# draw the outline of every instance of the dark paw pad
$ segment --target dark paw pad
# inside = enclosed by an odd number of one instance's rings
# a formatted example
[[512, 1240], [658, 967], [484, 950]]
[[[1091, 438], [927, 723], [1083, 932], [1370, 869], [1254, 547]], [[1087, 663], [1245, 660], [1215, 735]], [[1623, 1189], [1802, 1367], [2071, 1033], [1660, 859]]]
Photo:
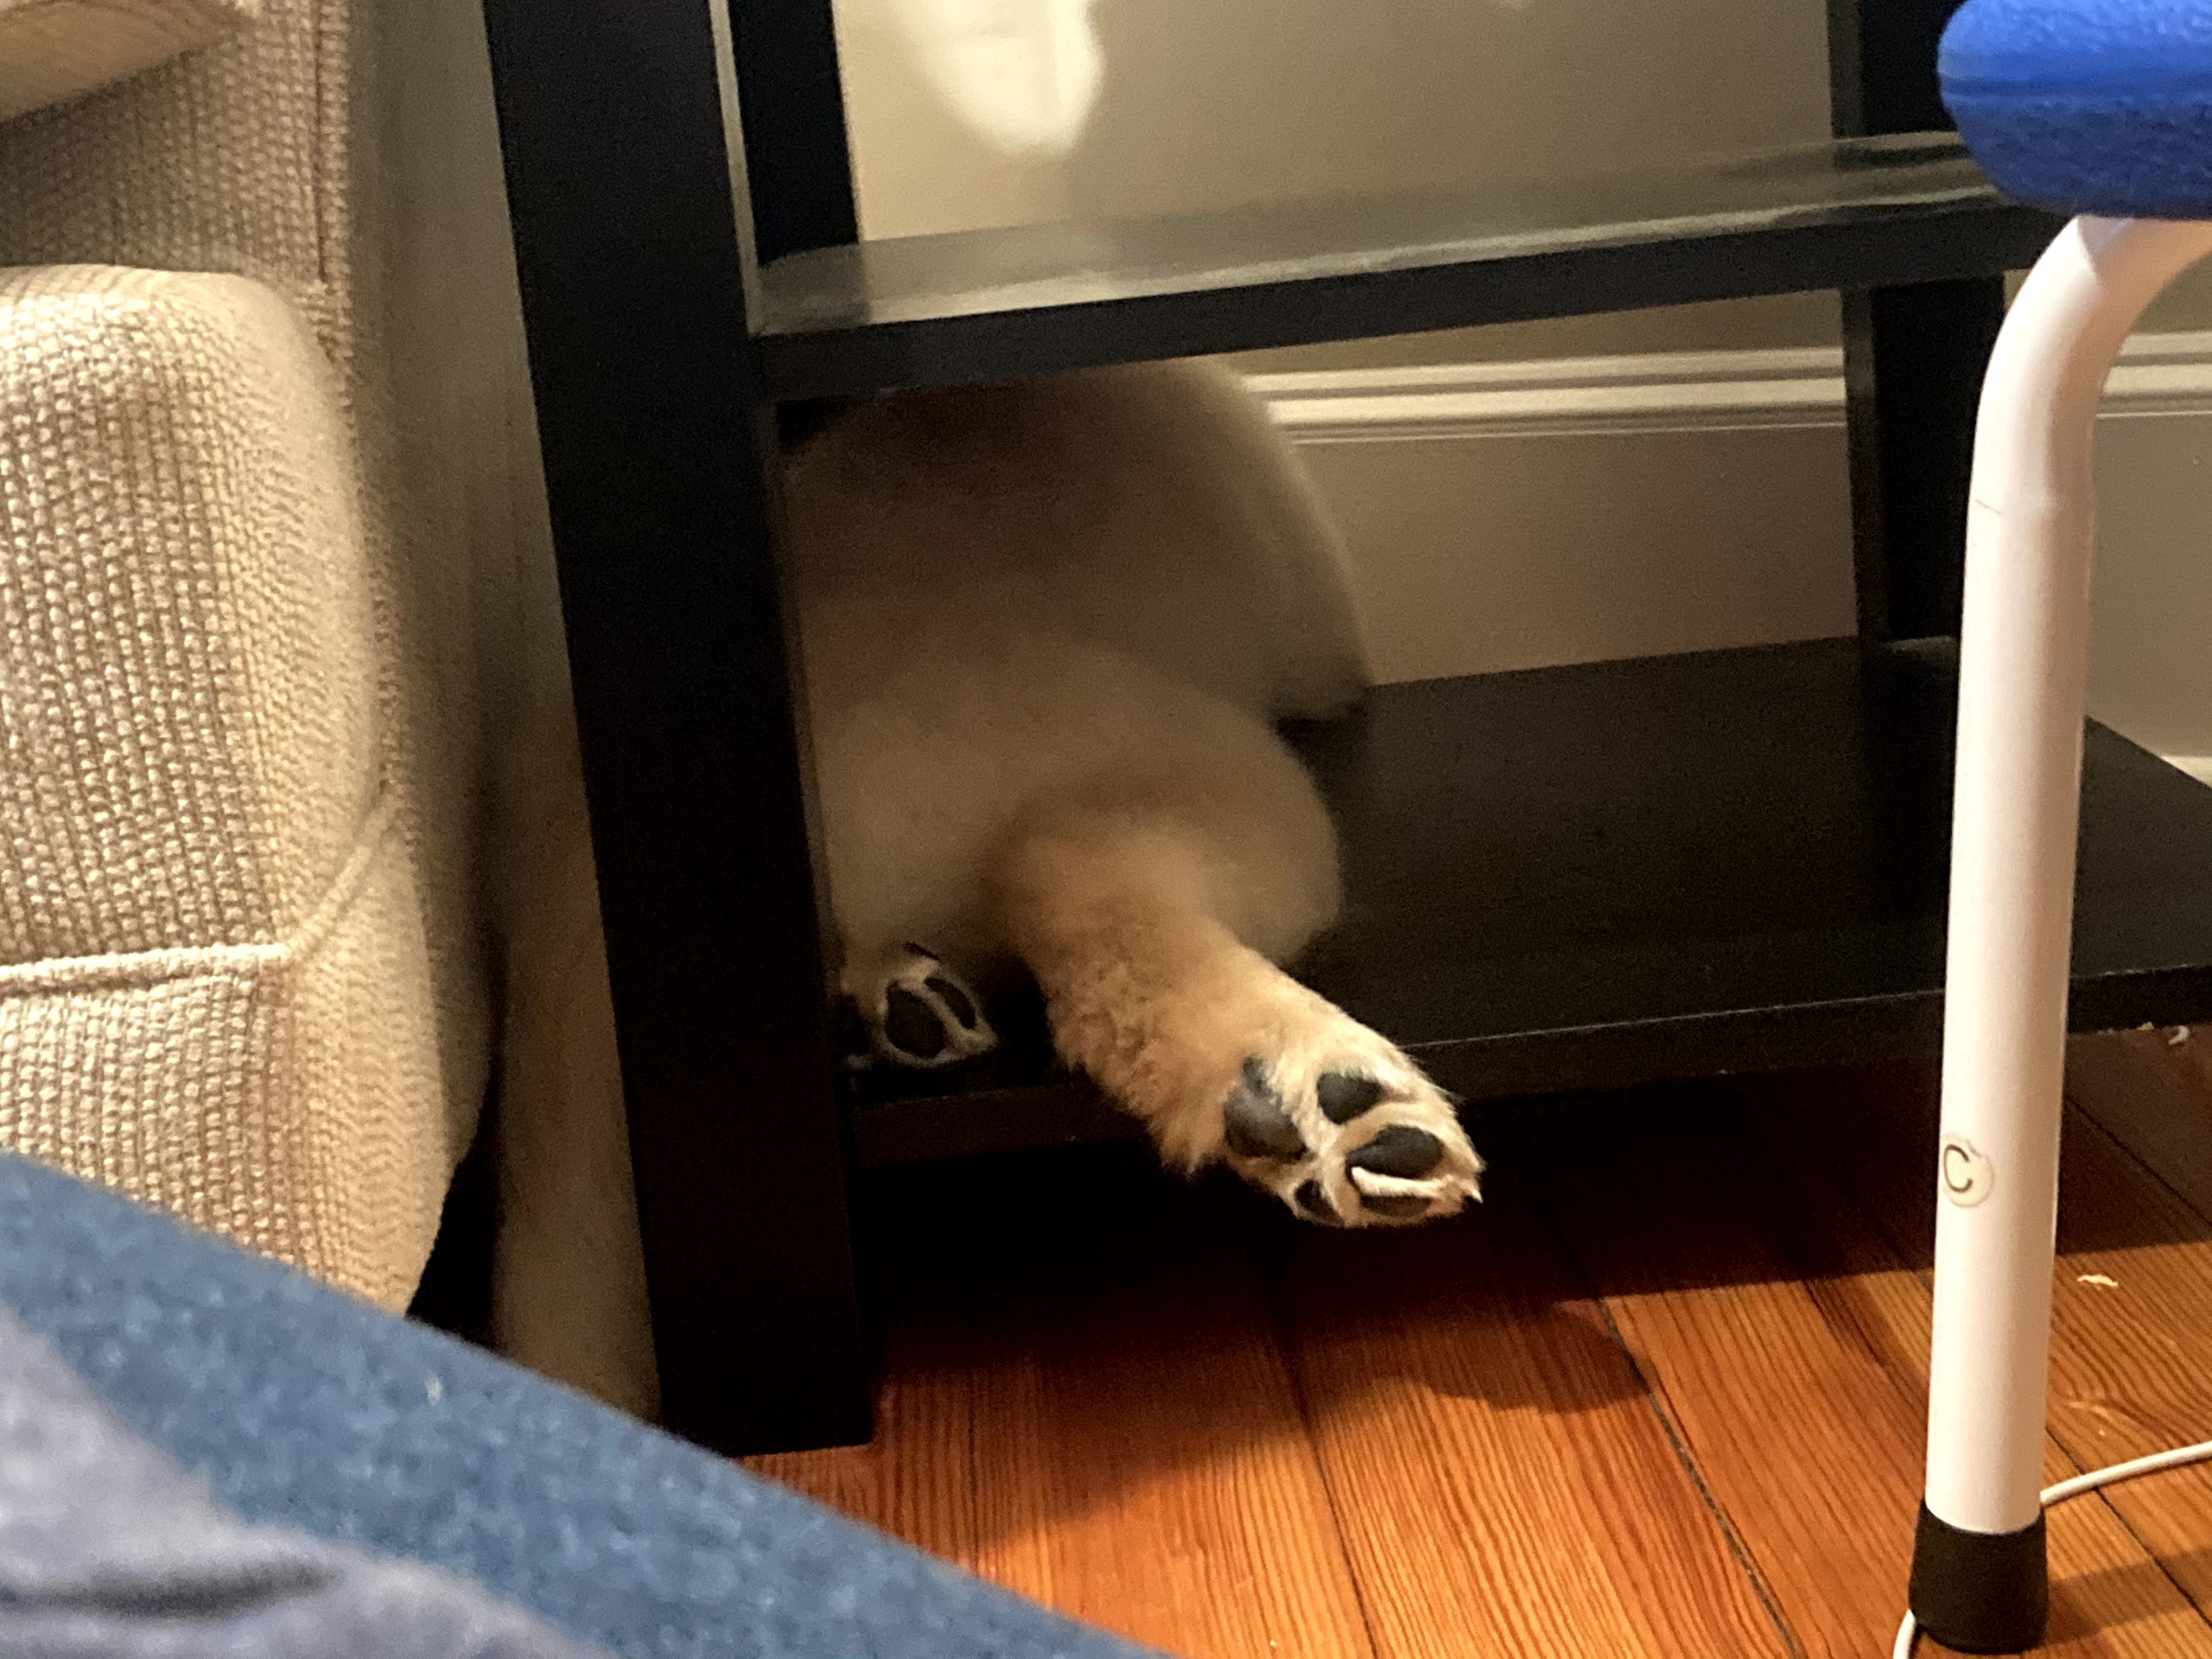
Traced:
[[1371, 1108], [1383, 1097], [1383, 1086], [1374, 1079], [1346, 1073], [1329, 1073], [1321, 1078], [1316, 1086], [1316, 1097], [1322, 1111], [1330, 1122], [1340, 1125], [1350, 1121]]
[[1287, 1162], [1304, 1156], [1307, 1150], [1297, 1128], [1256, 1063], [1247, 1060], [1243, 1078], [1224, 1103], [1224, 1138], [1229, 1149], [1238, 1156]]
[[949, 1039], [939, 1015], [923, 999], [900, 987], [891, 987], [887, 993], [883, 1030], [888, 1042], [902, 1054], [921, 1060], [934, 1059], [945, 1049]]
[[1314, 1220], [1333, 1224], [1340, 1224], [1340, 1218], [1317, 1180], [1309, 1178], [1297, 1188], [1294, 1196], [1299, 1209]]
[[1398, 1124], [1390, 1126], [1349, 1155], [1346, 1161], [1348, 1167], [1395, 1177], [1418, 1179], [1431, 1173], [1444, 1156], [1444, 1147], [1437, 1136], [1425, 1130], [1410, 1125]]

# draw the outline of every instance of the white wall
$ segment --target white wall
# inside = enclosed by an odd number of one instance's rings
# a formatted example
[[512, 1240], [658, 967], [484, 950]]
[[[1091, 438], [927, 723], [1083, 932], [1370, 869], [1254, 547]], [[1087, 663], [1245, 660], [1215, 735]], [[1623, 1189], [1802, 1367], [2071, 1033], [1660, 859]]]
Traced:
[[[1415, 678], [1850, 632], [1852, 605], [1840, 354], [1832, 347], [1262, 375], [1254, 380], [1299, 442], [1352, 542], [1363, 624], [1383, 678]], [[2099, 715], [2162, 754], [2212, 766], [2212, 332], [2139, 334], [2114, 374], [2099, 434], [2102, 538], [2093, 635], [2092, 703]]]
[[[865, 234], [883, 236], [1066, 218], [1095, 219], [1456, 181], [1503, 183], [1818, 138], [1827, 130], [1822, 0], [839, 0], [838, 16]], [[1254, 354], [1243, 366], [1272, 374], [1337, 371], [1375, 418], [1310, 434], [1308, 454], [1356, 547], [1364, 622], [1385, 672], [1408, 678], [1839, 633], [1850, 629], [1850, 580], [1839, 404], [1815, 389], [1784, 419], [1729, 415], [1726, 392], [1778, 349], [1833, 349], [1833, 296], [1802, 295]], [[2212, 563], [2198, 526], [2212, 523], [2212, 370], [2191, 360], [2175, 369], [2177, 392], [2108, 421], [2101, 442], [2105, 506], [2092, 696], [2100, 714], [2166, 753], [2212, 757]], [[1559, 359], [1601, 359], [1652, 386], [1653, 409], [1615, 421], [1602, 397], [1565, 422], [1516, 416]], [[1437, 422], [1395, 368], [1411, 363], [1492, 399], [1481, 419]], [[2212, 274], [2155, 307], [2148, 330], [2212, 325]], [[1648, 354], [1672, 354], [1673, 369], [1638, 367]]]
[[[1505, 183], [1814, 139], [1827, 133], [1824, 12], [1818, 0], [838, 0], [836, 14], [864, 232], [872, 238], [1067, 218], [1099, 219], [1470, 180]], [[1402, 340], [1357, 361], [1437, 361], [1735, 344], [1778, 345], [1829, 337], [1833, 306], [1802, 297], [1582, 322], [1522, 325]], [[1085, 104], [1075, 63], [1096, 53], [1095, 92]], [[1056, 145], [1051, 120], [1018, 118], [1058, 106], [1065, 114]], [[1024, 125], [1036, 143], [1024, 152], [1008, 144]], [[1333, 349], [1304, 361], [1345, 361]]]
[[2199, 387], [2195, 412], [2106, 419], [2100, 430], [2098, 456], [2100, 545], [2092, 649], [2092, 711], [2126, 734], [2212, 778], [2212, 387]]
[[1268, 374], [1252, 381], [1297, 442], [1343, 523], [1353, 551], [1361, 619], [1381, 676], [1407, 679], [1637, 654], [1655, 648], [1681, 650], [1850, 633], [1854, 618], [1838, 356], [1832, 347]]

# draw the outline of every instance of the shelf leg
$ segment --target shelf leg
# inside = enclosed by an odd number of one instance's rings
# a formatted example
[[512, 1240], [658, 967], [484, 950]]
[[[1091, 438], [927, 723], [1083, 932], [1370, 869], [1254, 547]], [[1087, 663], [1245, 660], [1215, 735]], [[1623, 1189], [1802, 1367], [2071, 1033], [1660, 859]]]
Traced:
[[847, 1213], [848, 1139], [837, 1088], [798, 651], [775, 566], [780, 526], [775, 428], [747, 320], [755, 271], [743, 157], [732, 155], [735, 71], [720, 0], [560, 4], [486, 0], [499, 122], [597, 861], [665, 1418], [677, 1432], [731, 1454], [866, 1439], [872, 1393]]
[[1978, 392], [2004, 310], [2003, 281], [1991, 277], [1846, 292], [1841, 295], [1858, 634], [1870, 642], [1955, 635], [1959, 630], [1967, 495]]
[[[1958, 632], [1967, 479], [1971, 463], [1975, 398], [2004, 308], [2002, 277], [1989, 277], [1844, 293], [1841, 297], [1859, 635], [1870, 641], [1954, 635]], [[1936, 78], [1937, 42], [1959, 0], [1827, 0], [1832, 131], [1841, 137], [1949, 129]]]

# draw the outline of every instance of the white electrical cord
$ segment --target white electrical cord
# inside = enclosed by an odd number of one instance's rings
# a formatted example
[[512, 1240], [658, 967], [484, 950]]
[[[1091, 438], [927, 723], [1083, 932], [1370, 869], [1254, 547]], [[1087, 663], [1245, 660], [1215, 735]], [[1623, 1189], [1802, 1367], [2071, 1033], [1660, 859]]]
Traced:
[[[2186, 1465], [2212, 1460], [2212, 1440], [2148, 1455], [2077, 1475], [2044, 1489], [2039, 1502], [2045, 1508], [2106, 1486]], [[1913, 1615], [1908, 1611], [1901, 1621], [1892, 1652], [1892, 1659], [1910, 1659], [1918, 1632]]]

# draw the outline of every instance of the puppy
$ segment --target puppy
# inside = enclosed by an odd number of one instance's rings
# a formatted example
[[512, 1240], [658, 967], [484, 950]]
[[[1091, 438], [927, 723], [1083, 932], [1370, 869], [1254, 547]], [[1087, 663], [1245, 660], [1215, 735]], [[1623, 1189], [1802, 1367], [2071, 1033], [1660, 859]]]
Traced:
[[831, 902], [844, 949], [844, 981], [879, 1061], [934, 1066], [971, 1056], [994, 1041], [973, 985], [1010, 957], [1036, 977], [1058, 1051], [1143, 1122], [1168, 1164], [1186, 1172], [1220, 1160], [1310, 1219], [1342, 1225], [1403, 1223], [1453, 1212], [1474, 1192], [1480, 1166], [1446, 1101], [1404, 1054], [1281, 971], [1337, 914], [1340, 892], [1334, 834], [1312, 782], [1270, 722], [1340, 712], [1366, 680], [1334, 534], [1288, 448], [1233, 375], [1212, 366], [1180, 362], [1109, 368], [1026, 384], [890, 398], [846, 413], [811, 441], [789, 470], [787, 510]]
[[[1036, 979], [1057, 1051], [1142, 1122], [1168, 1166], [1187, 1173], [1221, 1162], [1305, 1218], [1332, 1225], [1402, 1224], [1452, 1213], [1477, 1194], [1481, 1164], [1444, 1097], [1401, 1051], [1282, 970], [1331, 921], [1340, 903], [1336, 839], [1317, 790], [1272, 722], [1342, 711], [1366, 683], [1336, 538], [1312, 489], [1265, 412], [1224, 369], [1182, 363], [1114, 368], [1020, 385], [903, 395], [844, 411], [806, 442], [786, 468], [789, 556], [842, 976], [874, 1064], [936, 1067], [975, 1056], [996, 1042], [978, 986], [1016, 963]], [[636, 1409], [649, 1395], [650, 1351], [634, 1252], [600, 1288], [623, 1364], [585, 1370], [576, 1328], [592, 1319], [574, 1274], [592, 1273], [573, 1244], [580, 1202], [606, 1212], [605, 1231], [635, 1229], [612, 1064], [527, 1060], [612, 1026], [577, 1011], [605, 997], [599, 954], [543, 943], [519, 951], [502, 1132], [509, 1222], [502, 1240], [497, 1336], [510, 1353]]]

